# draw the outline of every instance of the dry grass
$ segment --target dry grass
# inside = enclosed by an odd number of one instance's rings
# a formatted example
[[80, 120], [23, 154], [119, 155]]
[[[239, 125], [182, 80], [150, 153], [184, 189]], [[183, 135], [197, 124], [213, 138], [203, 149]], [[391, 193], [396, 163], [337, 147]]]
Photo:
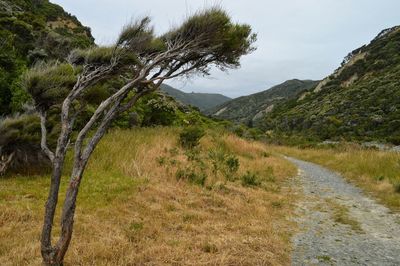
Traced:
[[[191, 164], [177, 144], [177, 129], [158, 128], [130, 131], [114, 131], [107, 135], [94, 154], [83, 181], [79, 197], [73, 240], [66, 258], [66, 265], [288, 265], [290, 261], [290, 234], [293, 225], [287, 219], [292, 213], [294, 199], [284, 182], [296, 173], [295, 167], [280, 158], [267, 155], [265, 146], [259, 143], [245, 141], [230, 135], [211, 133], [201, 141], [201, 154], [206, 158], [209, 149], [220, 149], [237, 155], [240, 161], [239, 175], [249, 170], [256, 172], [262, 181], [262, 186], [250, 188], [241, 186], [240, 181], [228, 182], [219, 176], [209, 180], [204, 188], [181, 180], [177, 181], [175, 175], [177, 169]], [[0, 180], [0, 265], [40, 265], [39, 237], [44, 204], [49, 182], [48, 177], [28, 177], [18, 176]], [[62, 192], [66, 189], [64, 180]]]
[[336, 223], [339, 223], [350, 226], [352, 230], [358, 233], [363, 233], [363, 231], [359, 222], [351, 217], [350, 216], [348, 207], [340, 204], [334, 200], [332, 199], [326, 199], [327, 204], [329, 207], [333, 212], [333, 218]]
[[362, 148], [350, 145], [336, 149], [329, 149], [317, 148], [302, 149], [280, 146], [272, 146], [271, 149], [278, 153], [284, 154], [323, 165], [340, 173], [350, 181], [374, 196], [381, 202], [393, 210], [400, 211], [400, 153], [360, 149]]

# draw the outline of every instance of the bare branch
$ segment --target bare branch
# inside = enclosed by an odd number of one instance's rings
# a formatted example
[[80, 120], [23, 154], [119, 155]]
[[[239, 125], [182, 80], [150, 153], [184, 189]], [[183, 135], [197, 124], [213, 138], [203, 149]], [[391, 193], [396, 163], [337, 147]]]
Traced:
[[46, 120], [46, 116], [47, 116], [46, 112], [40, 112], [39, 114], [40, 118], [41, 130], [41, 148], [46, 155], [50, 160], [52, 163], [54, 160], [54, 154], [49, 148], [47, 144], [47, 137]]
[[3, 175], [7, 170], [11, 164], [14, 156], [15, 154], [15, 152], [14, 152], [7, 156], [7, 158], [4, 154], [0, 159], [0, 175]]

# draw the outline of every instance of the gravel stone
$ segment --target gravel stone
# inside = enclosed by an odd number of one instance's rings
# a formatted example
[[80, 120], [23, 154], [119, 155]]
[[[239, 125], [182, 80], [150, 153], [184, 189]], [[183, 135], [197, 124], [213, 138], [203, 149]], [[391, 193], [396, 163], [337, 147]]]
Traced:
[[[295, 219], [301, 229], [293, 238], [294, 249], [292, 255], [292, 265], [359, 265], [400, 266], [400, 215], [393, 213], [387, 208], [367, 196], [358, 188], [344, 180], [340, 175], [318, 165], [292, 158], [286, 158], [296, 164], [299, 170], [298, 180], [293, 183], [303, 190], [304, 197], [297, 205], [297, 214]], [[332, 206], [328, 204], [327, 199], [348, 208], [348, 216], [359, 224], [362, 230], [354, 231], [350, 225], [335, 222]]]

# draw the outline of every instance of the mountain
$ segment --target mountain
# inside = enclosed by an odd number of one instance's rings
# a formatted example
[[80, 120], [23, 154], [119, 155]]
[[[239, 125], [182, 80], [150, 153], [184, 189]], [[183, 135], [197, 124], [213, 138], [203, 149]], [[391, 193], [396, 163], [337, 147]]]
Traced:
[[384, 140], [400, 145], [400, 25], [392, 28], [384, 30], [368, 44], [353, 51], [346, 56], [341, 66], [332, 74], [319, 83], [317, 87], [304, 93], [300, 96], [277, 106], [270, 112], [262, 123], [263, 129], [282, 134], [306, 136], [320, 140], [329, 139], [364, 140]]
[[198, 108], [203, 111], [207, 109], [212, 108], [225, 102], [226, 102], [232, 99], [221, 94], [201, 93], [186, 93], [165, 84], [163, 84], [161, 88], [162, 91], [184, 104], [194, 106]]
[[21, 87], [19, 83], [21, 75], [28, 67], [40, 60], [64, 60], [73, 48], [85, 48], [94, 45], [94, 39], [89, 28], [82, 25], [76, 17], [64, 11], [63, 8], [46, 0], [0, 0], [0, 116], [9, 114], [18, 111], [19, 104], [25, 100]]
[[293, 98], [301, 92], [314, 87], [318, 84], [318, 81], [293, 79], [286, 81], [267, 90], [250, 95], [237, 98], [218, 106], [214, 108], [209, 109], [206, 113], [214, 117], [248, 124], [250, 123], [257, 122], [264, 117], [265, 114], [269, 112], [274, 108], [275, 104], [281, 101]]

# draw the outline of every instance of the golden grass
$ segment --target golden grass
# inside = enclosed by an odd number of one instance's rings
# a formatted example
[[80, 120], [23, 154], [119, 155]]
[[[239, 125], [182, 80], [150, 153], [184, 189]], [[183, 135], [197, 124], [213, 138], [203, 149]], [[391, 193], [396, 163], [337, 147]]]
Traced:
[[317, 163], [327, 167], [340, 173], [348, 180], [374, 196], [381, 202], [393, 210], [400, 211], [400, 154], [398, 153], [373, 150], [368, 150], [349, 145], [341, 148], [335, 149], [315, 148], [299, 149], [290, 147], [278, 146], [270, 146], [271, 149], [278, 153]]
[[[256, 172], [264, 182], [261, 187], [247, 188], [236, 182], [221, 181], [221, 177], [207, 182], [206, 187], [197, 186], [181, 180], [177, 181], [175, 175], [177, 169], [191, 164], [177, 144], [177, 129], [165, 128], [132, 130], [116, 130], [109, 133], [94, 153], [82, 183], [78, 203], [73, 239], [66, 257], [66, 265], [288, 265], [290, 261], [290, 235], [293, 225], [287, 218], [292, 214], [294, 197], [285, 182], [296, 173], [295, 167], [279, 157], [265, 155], [266, 148], [263, 144], [245, 141], [233, 136], [211, 133], [202, 140], [200, 150], [205, 158], [208, 150], [223, 147], [227, 151], [237, 155], [240, 161], [239, 175], [249, 170]], [[43, 210], [49, 183], [48, 177], [37, 176], [33, 177], [16, 176], [0, 180], [0, 265], [41, 265], [39, 242]], [[167, 158], [167, 164], [159, 162], [162, 157]], [[61, 188], [64, 194], [67, 176]]]

